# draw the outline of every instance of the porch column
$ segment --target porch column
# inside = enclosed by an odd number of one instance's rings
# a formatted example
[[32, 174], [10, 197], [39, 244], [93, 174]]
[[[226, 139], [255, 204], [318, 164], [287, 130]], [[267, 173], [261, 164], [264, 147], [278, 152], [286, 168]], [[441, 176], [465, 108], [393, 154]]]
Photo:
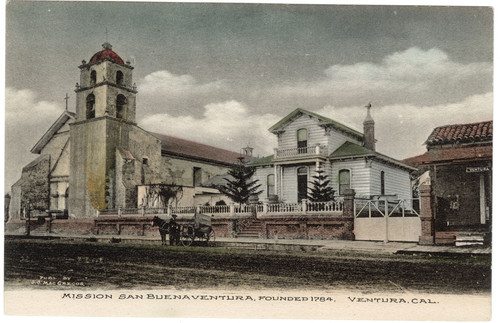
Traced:
[[422, 184], [419, 189], [420, 191], [420, 208], [421, 230], [421, 235], [419, 240], [419, 244], [424, 245], [430, 245], [434, 244], [435, 232], [434, 221], [432, 211], [432, 201], [431, 186], [428, 184]]

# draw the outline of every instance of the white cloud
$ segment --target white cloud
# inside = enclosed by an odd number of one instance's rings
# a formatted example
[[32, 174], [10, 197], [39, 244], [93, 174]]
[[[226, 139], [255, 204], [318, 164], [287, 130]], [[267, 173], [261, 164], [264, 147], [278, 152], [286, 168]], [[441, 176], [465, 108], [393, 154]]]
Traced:
[[387, 56], [379, 63], [362, 62], [351, 65], [332, 65], [324, 71], [324, 78], [315, 81], [301, 82], [284, 86], [279, 85], [273, 90], [282, 95], [296, 97], [323, 97], [330, 98], [337, 105], [356, 104], [361, 101], [372, 100], [384, 105], [397, 103], [426, 104], [438, 104], [448, 102], [456, 102], [476, 93], [484, 93], [492, 90], [492, 77], [493, 67], [491, 63], [481, 62], [476, 62], [465, 64], [452, 61], [445, 52], [435, 48], [426, 51], [419, 48], [413, 47], [401, 52], [397, 52]]
[[53, 121], [62, 113], [62, 109], [61, 105], [53, 102], [43, 101], [37, 101], [37, 93], [28, 89], [23, 89], [19, 90], [11, 87], [7, 87], [5, 92], [6, 96], [6, 110], [5, 115], [7, 128], [8, 127], [23, 125], [38, 125], [49, 120]]
[[195, 78], [190, 75], [177, 75], [165, 70], [162, 70], [151, 73], [142, 79], [139, 84], [141, 92], [148, 94], [152, 93], [157, 94], [163, 93], [164, 94], [179, 96], [198, 94], [205, 94], [222, 89], [225, 87], [224, 81], [218, 81], [206, 83], [200, 83]]
[[250, 109], [242, 103], [233, 100], [224, 102], [207, 104], [204, 108], [203, 114], [198, 118], [189, 115], [177, 116], [173, 116], [167, 113], [150, 115], [142, 119], [139, 124], [147, 130], [176, 136], [200, 142], [233, 151], [237, 151], [248, 144], [255, 148], [255, 154], [263, 155], [272, 154], [273, 149], [276, 145], [276, 138], [267, 129], [280, 119], [280, 117], [269, 113], [261, 115], [252, 115], [249, 113]]
[[5, 91], [5, 161], [5, 190], [9, 191], [12, 184], [19, 179], [22, 167], [37, 157], [29, 151], [36, 143], [44, 133], [63, 111], [61, 104], [45, 101], [39, 101], [37, 93], [28, 89], [16, 89], [8, 86]]
[[208, 102], [212, 102], [222, 100], [226, 100], [230, 93], [228, 84], [223, 80], [218, 80], [204, 83], [189, 75], [177, 75], [165, 70], [161, 70], [152, 73], [146, 76], [138, 82], [138, 88], [139, 92], [138, 99], [141, 109], [144, 114], [159, 113], [166, 111], [170, 112], [201, 107]]
[[[425, 152], [425, 141], [435, 127], [453, 124], [479, 122], [493, 119], [493, 92], [483, 94], [472, 95], [457, 103], [422, 106], [407, 104], [398, 104], [372, 107], [372, 115], [375, 121], [375, 127], [377, 142], [376, 147], [378, 151], [394, 158], [402, 159], [414, 156]], [[340, 107], [326, 106], [314, 112], [334, 119], [362, 132], [362, 124], [366, 114], [366, 107]]]

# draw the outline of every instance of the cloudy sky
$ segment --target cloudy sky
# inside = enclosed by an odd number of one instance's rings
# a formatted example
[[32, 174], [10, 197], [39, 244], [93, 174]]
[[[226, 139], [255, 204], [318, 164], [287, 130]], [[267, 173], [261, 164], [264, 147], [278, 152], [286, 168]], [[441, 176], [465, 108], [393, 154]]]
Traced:
[[65, 108], [64, 94], [70, 95], [69, 110], [75, 111], [74, 85], [79, 81], [78, 65], [98, 51], [107, 38], [121, 58], [133, 62], [135, 81], [138, 87], [137, 120], [139, 125], [147, 130], [173, 135], [236, 151], [248, 144], [261, 156], [271, 154], [277, 142], [267, 129], [290, 112], [299, 107], [327, 116], [360, 131], [366, 112], [364, 106], [370, 101], [376, 125], [377, 150], [400, 160], [425, 152], [423, 143], [434, 127], [449, 124], [491, 120], [493, 116], [493, 9], [486, 7], [428, 7], [242, 4], [52, 2], [11, 1], [6, 8], [6, 100], [5, 191], [19, 178], [22, 167], [35, 158], [29, 151]]

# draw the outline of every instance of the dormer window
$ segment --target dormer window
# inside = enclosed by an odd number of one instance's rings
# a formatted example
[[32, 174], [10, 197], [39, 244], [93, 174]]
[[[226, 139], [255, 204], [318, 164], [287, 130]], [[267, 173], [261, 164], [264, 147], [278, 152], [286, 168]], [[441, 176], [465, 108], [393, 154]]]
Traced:
[[97, 74], [95, 70], [93, 70], [90, 75], [90, 86], [95, 86], [97, 77], [96, 73]]
[[120, 93], [117, 97], [116, 102], [116, 118], [121, 119], [123, 119], [125, 116], [125, 109], [127, 102], [127, 100], [125, 96], [121, 94]]
[[307, 140], [308, 134], [307, 129], [302, 128], [302, 129], [297, 130], [297, 145], [298, 153], [301, 154], [307, 153]]
[[89, 94], [86, 99], [86, 119], [90, 119], [95, 118], [95, 97], [93, 94]]
[[124, 77], [123, 72], [119, 71], [117, 71], [116, 74], [116, 84], [119, 85], [123, 85]]

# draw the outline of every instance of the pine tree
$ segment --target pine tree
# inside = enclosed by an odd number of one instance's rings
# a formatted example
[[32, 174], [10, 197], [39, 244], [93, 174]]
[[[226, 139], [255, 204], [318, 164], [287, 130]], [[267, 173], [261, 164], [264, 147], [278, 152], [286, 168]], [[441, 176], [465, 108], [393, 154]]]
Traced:
[[308, 199], [312, 202], [326, 202], [334, 200], [334, 196], [335, 190], [329, 186], [330, 181], [327, 175], [324, 175], [324, 170], [317, 170], [317, 175], [313, 176], [314, 180], [309, 183], [313, 186], [308, 188], [309, 191], [307, 195]]
[[263, 192], [262, 190], [258, 191], [261, 184], [257, 184], [258, 180], [251, 180], [251, 179], [255, 172], [255, 168], [246, 166], [242, 162], [232, 167], [228, 172], [231, 178], [223, 178], [227, 183], [223, 185], [218, 186], [218, 188], [222, 193], [230, 198], [236, 203], [243, 204], [247, 204], [251, 195], [257, 194], [257, 195]]

